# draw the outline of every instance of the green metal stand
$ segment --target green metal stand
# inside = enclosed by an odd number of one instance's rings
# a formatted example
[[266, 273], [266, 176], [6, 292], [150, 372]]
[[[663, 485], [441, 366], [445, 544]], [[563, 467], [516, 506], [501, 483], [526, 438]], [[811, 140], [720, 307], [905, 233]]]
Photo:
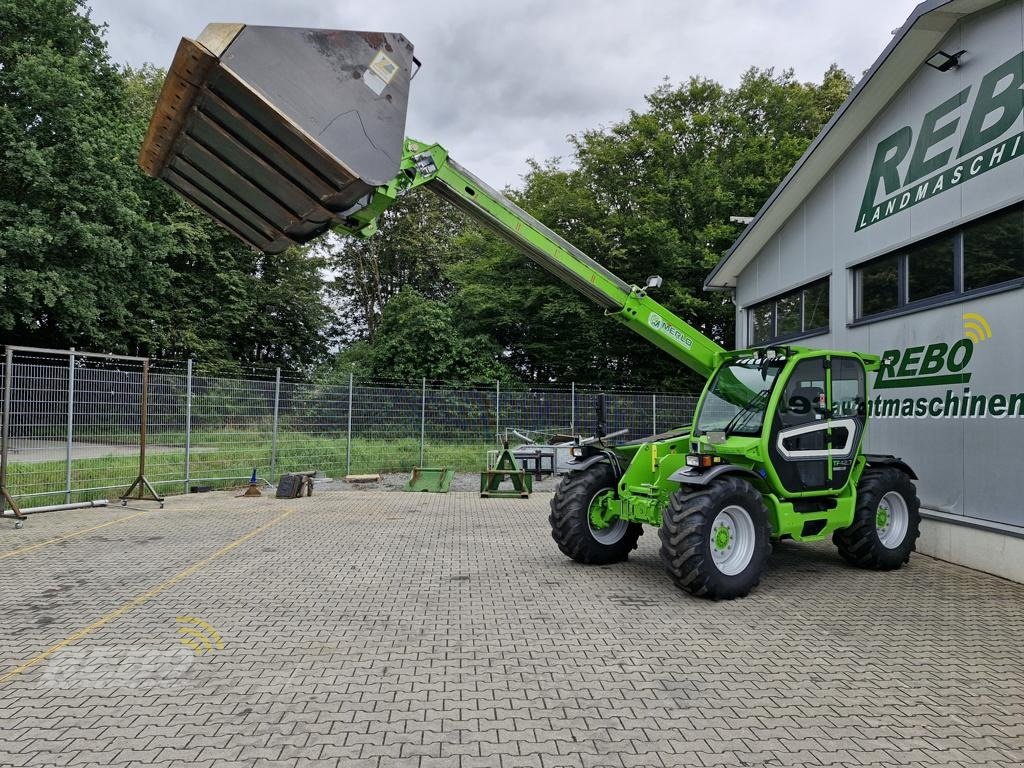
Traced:
[[[494, 467], [481, 473], [480, 484], [480, 494], [482, 498], [528, 498], [532, 490], [532, 475], [527, 474], [519, 465], [511, 451], [507, 439], [503, 443], [503, 448]], [[511, 480], [512, 485], [511, 489], [501, 487], [506, 480]]]

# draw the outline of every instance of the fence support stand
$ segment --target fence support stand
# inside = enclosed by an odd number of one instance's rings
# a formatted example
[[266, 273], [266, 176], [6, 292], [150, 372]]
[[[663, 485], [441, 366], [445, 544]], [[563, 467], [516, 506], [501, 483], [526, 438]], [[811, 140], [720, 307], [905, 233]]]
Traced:
[[501, 441], [500, 422], [500, 380], [496, 382], [496, 399], [495, 418], [496, 434], [497, 440]]
[[352, 429], [353, 382], [353, 373], [350, 371], [348, 394], [347, 422], [346, 441], [346, 476], [351, 474]]
[[183, 492], [187, 494], [189, 489], [189, 485], [191, 478], [191, 442], [192, 420], [192, 394], [193, 360], [189, 358], [186, 365], [186, 398], [185, 421], [185, 448], [184, 487]]
[[422, 380], [421, 405], [420, 442], [419, 463], [420, 468], [424, 466], [425, 444], [425, 418], [426, 396], [426, 379], [424, 376]]
[[67, 406], [66, 445], [65, 503], [70, 505], [72, 493], [72, 461], [73, 437], [75, 382], [75, 357], [73, 346], [70, 351], [68, 366]]
[[5, 505], [9, 505], [15, 518], [20, 522], [16, 524], [19, 528], [22, 522], [26, 517], [8, 490], [6, 484], [9, 446], [10, 416], [13, 370], [13, 350], [8, 348], [6, 352], [4, 374], [4, 381], [2, 411], [2, 423], [0, 423], [0, 516], [6, 516]]
[[281, 380], [281, 370], [279, 366], [276, 369], [273, 414], [272, 439], [270, 467], [270, 475], [272, 481], [276, 473], [277, 444], [278, 438], [279, 409]]
[[[148, 423], [148, 395], [149, 373], [149, 360], [145, 359], [142, 363], [140, 406], [139, 473], [135, 480], [125, 493], [120, 496], [123, 506], [126, 505], [134, 490], [136, 494], [133, 498], [137, 500], [149, 499], [159, 502], [161, 509], [164, 505], [164, 498], [159, 495], [145, 476], [145, 465]], [[151, 496], [145, 496], [147, 491]]]
[[657, 398], [656, 394], [652, 394], [652, 435], [658, 435], [657, 424]]

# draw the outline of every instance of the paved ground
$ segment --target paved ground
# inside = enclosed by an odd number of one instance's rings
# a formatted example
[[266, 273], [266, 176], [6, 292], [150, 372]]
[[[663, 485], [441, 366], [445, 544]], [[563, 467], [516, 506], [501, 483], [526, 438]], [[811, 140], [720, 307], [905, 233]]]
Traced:
[[1024, 587], [919, 556], [899, 573], [877, 574], [847, 569], [829, 546], [779, 545], [762, 588], [748, 599], [715, 605], [677, 592], [660, 571], [655, 536], [648, 532], [629, 564], [589, 569], [563, 559], [548, 536], [544, 495], [527, 500], [483, 501], [468, 493], [443, 496], [347, 492], [291, 501], [236, 499], [226, 494], [172, 498], [166, 510], [117, 508], [35, 516], [22, 531], [0, 522], [0, 766], [81, 764], [183, 766], [359, 765], [430, 766], [907, 765], [1018, 766], [1024, 763]]

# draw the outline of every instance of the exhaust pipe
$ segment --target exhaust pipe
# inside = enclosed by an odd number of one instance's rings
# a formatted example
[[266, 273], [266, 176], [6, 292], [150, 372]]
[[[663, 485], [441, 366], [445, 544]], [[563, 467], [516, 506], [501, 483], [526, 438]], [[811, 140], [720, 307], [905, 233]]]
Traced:
[[182, 38], [169, 70], [139, 155], [139, 165], [150, 177], [159, 178], [245, 242], [269, 254], [279, 253], [293, 244], [309, 242], [327, 230], [335, 218], [350, 215], [364, 206], [374, 188], [390, 182], [400, 171], [409, 88], [415, 62], [412, 44], [401, 34], [225, 24], [209, 24], [197, 40]]

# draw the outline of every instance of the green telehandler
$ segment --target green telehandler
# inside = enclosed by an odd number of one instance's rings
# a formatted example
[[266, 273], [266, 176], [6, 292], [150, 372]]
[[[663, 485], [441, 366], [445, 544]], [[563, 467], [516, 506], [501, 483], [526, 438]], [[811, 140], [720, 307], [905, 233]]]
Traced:
[[138, 159], [143, 171], [165, 182], [241, 239], [269, 255], [332, 231], [359, 237], [372, 236], [378, 216], [402, 194], [424, 186], [516, 246], [526, 256], [596, 303], [609, 315], [707, 379], [692, 424], [646, 439], [612, 446], [602, 439], [582, 441], [574, 450], [574, 466], [551, 499], [551, 533], [562, 553], [583, 564], [606, 564], [627, 559], [646, 525], [659, 527], [662, 560], [673, 582], [692, 594], [720, 600], [744, 596], [760, 581], [774, 538], [813, 541], [831, 537], [843, 558], [855, 566], [880, 570], [899, 569], [915, 548], [920, 518], [914, 471], [896, 456], [864, 454], [868, 372], [879, 368], [876, 355], [784, 345], [728, 351], [650, 297], [661, 278], [650, 277], [642, 288], [621, 280], [455, 162], [443, 147], [404, 136], [410, 84], [419, 67], [412, 45], [402, 34], [210, 24], [196, 40], [181, 39]]

